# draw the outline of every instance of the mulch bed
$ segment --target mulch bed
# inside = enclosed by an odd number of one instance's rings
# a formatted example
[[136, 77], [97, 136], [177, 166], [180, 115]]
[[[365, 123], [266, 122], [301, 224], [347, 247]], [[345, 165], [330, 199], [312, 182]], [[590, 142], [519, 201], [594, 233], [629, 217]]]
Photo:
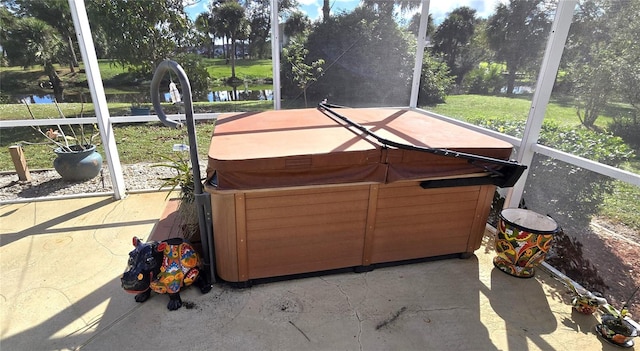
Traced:
[[589, 231], [579, 233], [579, 240], [574, 235], [553, 242], [555, 254], [551, 253], [546, 260], [550, 264], [589, 290], [602, 293], [609, 303], [619, 309], [627, 302], [631, 314], [640, 319], [640, 294], [636, 294], [631, 301], [627, 301], [635, 290], [640, 284], [640, 233], [624, 226], [609, 223], [602, 219], [595, 217]]

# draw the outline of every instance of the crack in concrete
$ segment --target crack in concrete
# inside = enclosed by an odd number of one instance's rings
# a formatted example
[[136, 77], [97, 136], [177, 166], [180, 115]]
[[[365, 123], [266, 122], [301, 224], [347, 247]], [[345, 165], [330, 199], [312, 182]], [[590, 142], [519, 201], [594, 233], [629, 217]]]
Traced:
[[[93, 335], [88, 339], [76, 347], [73, 351], [78, 351], [82, 349], [90, 344], [99, 337], [104, 334], [116, 325], [122, 321], [126, 319], [140, 308], [142, 307], [142, 304], [136, 304], [136, 305], [117, 318], [113, 321], [102, 328], [95, 331]], [[91, 327], [88, 324], [85, 328]], [[81, 331], [81, 329], [77, 331]]]
[[343, 290], [340, 284], [336, 283], [332, 283], [321, 277], [321, 280], [328, 284], [334, 285], [343, 296], [344, 296], [349, 307], [352, 311], [358, 321], [358, 328], [357, 341], [359, 346], [359, 350], [363, 351], [362, 338], [362, 324], [363, 320], [360, 316], [357, 310], [356, 310], [351, 302], [350, 296]]
[[[115, 253], [111, 248], [104, 244], [99, 240], [98, 239], [97, 234], [100, 229], [101, 231], [101, 228], [97, 228], [92, 231], [92, 237], [94, 241], [105, 249], [113, 256], [118, 256], [123, 257], [122, 253]], [[102, 218], [103, 219], [99, 222], [103, 225], [105, 224], [107, 220], [116, 210], [122, 208], [120, 207], [124, 206], [123, 202], [120, 202], [115, 204]]]
[[[227, 326], [232, 324], [242, 313], [246, 308], [248, 304], [252, 297], [252, 292], [250, 288], [248, 291], [248, 295], [244, 300], [242, 304], [240, 309], [236, 313], [231, 315], [231, 318], [228, 323], [226, 323]], [[215, 298], [222, 299], [222, 295], [227, 292], [229, 291], [227, 290], [221, 290], [220, 294], [219, 294], [213, 297]]]

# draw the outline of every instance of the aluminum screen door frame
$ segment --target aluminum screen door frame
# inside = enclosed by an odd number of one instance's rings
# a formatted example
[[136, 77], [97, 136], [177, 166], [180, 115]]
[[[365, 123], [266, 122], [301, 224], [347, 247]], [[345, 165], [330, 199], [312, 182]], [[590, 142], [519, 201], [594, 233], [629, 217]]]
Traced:
[[544, 117], [554, 84], [572, 21], [575, 8], [577, 4], [577, 0], [558, 1], [558, 3], [543, 58], [526, 124], [517, 154], [517, 161], [528, 166], [518, 181], [507, 194], [504, 207], [518, 207], [521, 200], [531, 164], [535, 153], [534, 148], [538, 142]]
[[91, 95], [97, 119], [106, 159], [112, 182], [114, 191], [114, 198], [117, 200], [124, 198], [126, 191], [123, 172], [121, 165], [107, 103], [100, 71], [90, 28], [84, 0], [68, 0], [77, 37], [86, 72]]
[[412, 108], [416, 108], [418, 99], [420, 78], [422, 70], [422, 65], [426, 43], [428, 20], [430, 1], [428, 0], [422, 0], [422, 4], [421, 11], [419, 28], [416, 46], [416, 58], [414, 63], [414, 67], [409, 107]]

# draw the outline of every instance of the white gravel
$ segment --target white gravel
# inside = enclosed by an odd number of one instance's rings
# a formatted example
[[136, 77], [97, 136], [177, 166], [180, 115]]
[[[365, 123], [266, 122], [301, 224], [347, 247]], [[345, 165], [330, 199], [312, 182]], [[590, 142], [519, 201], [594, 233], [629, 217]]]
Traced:
[[[0, 203], [6, 203], [28, 201], [71, 195], [88, 194], [108, 194], [113, 192], [113, 186], [106, 162], [103, 166], [101, 174], [90, 180], [79, 182], [71, 182], [63, 181], [55, 170], [38, 170], [30, 171], [31, 177], [31, 182], [21, 182], [15, 172], [8, 172], [0, 173]], [[140, 163], [136, 164], [122, 164], [126, 191], [158, 191], [165, 182], [160, 178], [176, 176], [176, 171], [167, 167], [152, 167], [153, 163]], [[201, 174], [204, 178], [206, 164], [201, 163]]]

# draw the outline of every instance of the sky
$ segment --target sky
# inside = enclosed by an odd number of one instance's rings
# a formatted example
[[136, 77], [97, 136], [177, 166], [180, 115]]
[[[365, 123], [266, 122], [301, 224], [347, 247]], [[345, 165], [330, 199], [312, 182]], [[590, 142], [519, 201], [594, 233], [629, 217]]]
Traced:
[[[429, 11], [432, 15], [436, 24], [438, 24], [454, 9], [463, 6], [467, 6], [476, 10], [479, 17], [486, 18], [493, 13], [495, 6], [501, 2], [505, 2], [505, 0], [431, 0], [429, 6]], [[306, 14], [312, 21], [321, 18], [323, 0], [298, 0], [300, 6], [300, 10]], [[191, 19], [194, 19], [199, 14], [206, 11], [211, 0], [185, 0], [185, 8]], [[338, 13], [344, 10], [349, 11], [359, 4], [360, 0], [330, 0], [332, 13]], [[411, 17], [412, 14], [404, 14], [405, 17]]]

